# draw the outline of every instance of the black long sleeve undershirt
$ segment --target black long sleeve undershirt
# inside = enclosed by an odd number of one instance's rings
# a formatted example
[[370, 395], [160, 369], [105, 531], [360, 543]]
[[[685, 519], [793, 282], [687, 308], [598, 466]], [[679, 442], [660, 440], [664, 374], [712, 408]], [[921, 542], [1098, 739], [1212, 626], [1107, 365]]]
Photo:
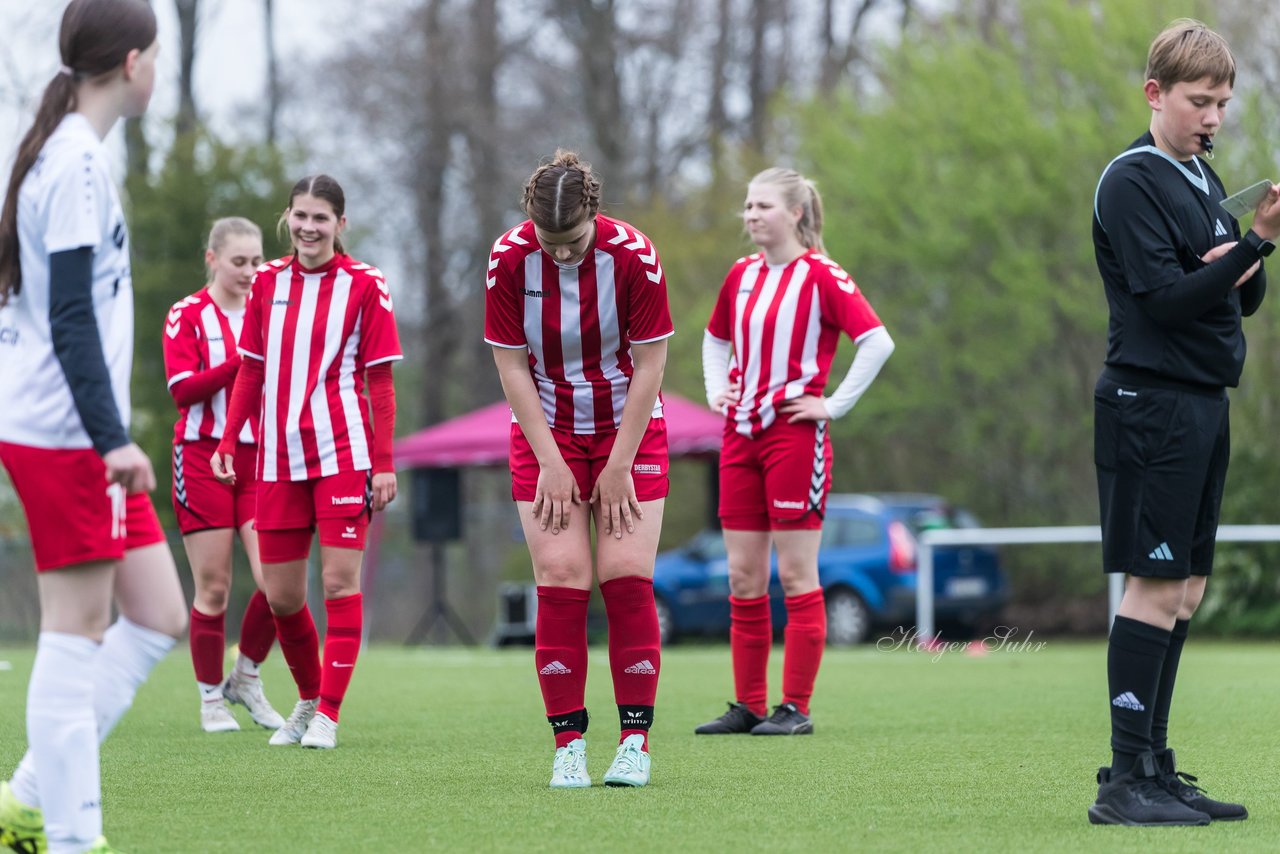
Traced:
[[92, 295], [93, 251], [89, 246], [53, 253], [49, 257], [50, 281], [50, 299], [49, 316], [53, 348], [67, 382], [74, 404], [96, 452], [102, 455], [131, 442], [117, 407], [97, 325]]
[[[1255, 247], [1241, 240], [1221, 258], [1167, 286], [1142, 293], [1138, 297], [1139, 303], [1158, 324], [1170, 327], [1183, 327], [1193, 323], [1228, 294], [1235, 283], [1260, 257]], [[1242, 293], [1242, 309], [1251, 301], [1253, 310], [1244, 310], [1245, 315], [1257, 310], [1265, 290], [1265, 275], [1261, 269], [1241, 288], [1250, 288], [1250, 293]], [[1261, 277], [1261, 288], [1255, 296], [1251, 291], [1259, 286], [1254, 282]]]

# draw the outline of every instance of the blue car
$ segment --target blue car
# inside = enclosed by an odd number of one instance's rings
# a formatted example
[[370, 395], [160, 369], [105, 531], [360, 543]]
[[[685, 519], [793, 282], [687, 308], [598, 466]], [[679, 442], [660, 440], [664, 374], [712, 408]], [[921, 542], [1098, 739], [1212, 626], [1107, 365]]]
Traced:
[[[873, 629], [915, 625], [917, 533], [927, 529], [980, 527], [972, 515], [931, 494], [834, 494], [829, 497], [818, 558], [820, 583], [824, 587], [830, 645], [854, 645], [867, 639]], [[727, 635], [730, 625], [728, 570], [724, 541], [720, 531], [707, 529], [681, 548], [657, 555], [653, 580], [664, 644], [688, 635]], [[1008, 599], [1008, 586], [994, 548], [956, 546], [935, 550], [935, 599], [938, 624], [966, 632], [995, 619]], [[774, 556], [770, 586], [773, 627], [778, 631], [785, 625], [786, 614]]]

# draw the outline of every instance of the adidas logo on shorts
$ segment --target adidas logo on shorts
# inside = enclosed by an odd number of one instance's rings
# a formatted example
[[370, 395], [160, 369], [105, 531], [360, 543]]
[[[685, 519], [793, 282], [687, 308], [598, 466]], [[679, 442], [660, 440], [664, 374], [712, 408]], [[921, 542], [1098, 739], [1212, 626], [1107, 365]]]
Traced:
[[1136, 697], [1132, 692], [1125, 691], [1112, 700], [1112, 705], [1123, 708], [1135, 711], [1144, 711], [1145, 707]]
[[540, 675], [567, 675], [572, 673], [572, 670], [559, 661], [556, 660], [549, 663], [539, 670]]
[[647, 658], [626, 668], [623, 672], [633, 674], [652, 675], [656, 675], [657, 671], [653, 664]]

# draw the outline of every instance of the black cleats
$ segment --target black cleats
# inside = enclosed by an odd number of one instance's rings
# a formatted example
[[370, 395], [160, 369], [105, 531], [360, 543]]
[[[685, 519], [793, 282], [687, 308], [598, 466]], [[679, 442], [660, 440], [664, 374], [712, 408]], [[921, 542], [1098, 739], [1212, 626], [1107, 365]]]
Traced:
[[744, 734], [752, 732], [752, 728], [765, 720], [756, 715], [743, 703], [728, 703], [728, 710], [716, 719], [696, 727], [695, 734]]
[[1210, 816], [1189, 806], [1171, 793], [1165, 785], [1152, 754], [1148, 752], [1138, 755], [1132, 768], [1128, 773], [1114, 775], [1109, 767], [1100, 767], [1097, 777], [1099, 786], [1097, 800], [1087, 811], [1090, 823], [1134, 826], [1198, 826], [1210, 824]]
[[767, 719], [757, 724], [750, 730], [752, 735], [801, 735], [813, 733], [813, 725], [810, 717], [800, 712], [793, 703], [784, 703], [775, 707], [773, 714]]
[[1218, 801], [1208, 797], [1203, 789], [1198, 786], [1196, 777], [1176, 770], [1174, 750], [1168, 748], [1162, 756], [1156, 758], [1156, 765], [1162, 784], [1176, 798], [1188, 806], [1209, 816], [1212, 820], [1223, 821], [1243, 820], [1248, 817], [1247, 809], [1241, 804]]

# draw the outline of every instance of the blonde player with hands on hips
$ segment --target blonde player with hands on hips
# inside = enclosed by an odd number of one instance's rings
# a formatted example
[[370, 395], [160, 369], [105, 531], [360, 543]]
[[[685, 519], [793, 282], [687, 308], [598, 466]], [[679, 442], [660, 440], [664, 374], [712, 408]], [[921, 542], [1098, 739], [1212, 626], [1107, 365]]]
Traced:
[[[792, 169], [770, 168], [756, 175], [748, 185], [743, 216], [749, 237], [760, 251], [738, 260], [727, 275], [703, 339], [704, 378], [709, 405], [727, 415], [720, 461], [720, 515], [728, 557], [731, 617], [731, 646], [736, 699], [723, 715], [694, 729], [697, 734], [803, 735], [814, 732], [809, 706], [826, 638], [826, 612], [817, 559], [833, 457], [828, 435], [829, 422], [848, 413], [869, 387], [894, 348], [893, 341], [854, 280], [823, 252], [821, 199], [814, 184]], [[771, 548], [775, 548], [786, 611], [782, 701], [767, 718], [767, 663], [773, 634], [769, 596]], [[849, 372], [829, 398], [823, 392], [841, 332], [859, 345]]]
[[[239, 725], [225, 704], [232, 701], [246, 706], [256, 724], [275, 730], [285, 723], [264, 694], [258, 669], [276, 639], [275, 624], [264, 592], [253, 520], [256, 509], [257, 417], [251, 418], [241, 429], [235, 448], [239, 476], [234, 485], [221, 483], [214, 477], [209, 461], [224, 432], [230, 390], [241, 362], [236, 346], [243, 325], [246, 303], [256, 270], [264, 262], [261, 230], [246, 218], [227, 217], [213, 223], [204, 256], [210, 279], [205, 287], [174, 304], [165, 320], [162, 338], [168, 388], [180, 412], [174, 430], [172, 461], [172, 501], [194, 579], [195, 599], [190, 614], [189, 644], [201, 703], [201, 725], [205, 732], [239, 731]], [[234, 538], [240, 534], [256, 585], [243, 616], [236, 664], [224, 684], [225, 614], [231, 588]]]
[[[345, 254], [340, 235], [346, 227], [344, 191], [334, 178], [320, 174], [303, 178], [293, 187], [280, 225], [287, 230], [295, 253], [258, 269], [238, 346], [242, 357], [233, 392], [226, 427], [211, 464], [215, 477], [228, 484], [238, 482], [237, 435], [248, 418], [259, 415], [261, 433], [255, 522], [264, 585], [282, 651], [297, 685], [299, 698], [287, 720], [270, 738], [270, 744], [327, 749], [336, 748], [339, 710], [353, 675], [362, 637], [363, 601], [359, 583], [369, 517], [395, 499], [397, 488], [392, 455], [396, 403], [391, 365], [402, 358], [389, 287], [380, 271]], [[307, 559], [317, 531], [328, 628], [321, 658], [317, 630], [306, 602]]]
[[[669, 482], [666, 431], [659, 394], [672, 327], [662, 267], [652, 243], [630, 224], [599, 214], [601, 186], [589, 165], [572, 152], [561, 151], [533, 172], [525, 187], [523, 207], [529, 219], [499, 237], [490, 256], [486, 293], [485, 340], [491, 344], [504, 391], [514, 413], [510, 453], [512, 488], [533, 563], [538, 597], [534, 663], [556, 746], [550, 787], [575, 788], [591, 786], [586, 760], [587, 610], [594, 567], [608, 619], [610, 663], [621, 731], [615, 758], [603, 778], [605, 785], [639, 787], [650, 782], [649, 739], [660, 668], [659, 626], [651, 579]], [[594, 561], [590, 525], [594, 522], [597, 534]]]
[[[25, 509], [35, 559], [40, 607], [40, 632], [27, 697], [27, 751], [9, 782], [0, 784], [0, 845], [29, 852], [104, 852], [99, 746], [131, 704], [136, 691], [185, 628], [185, 605], [176, 570], [148, 492], [156, 486], [152, 464], [128, 435], [134, 322], [128, 234], [103, 140], [119, 119], [143, 115], [153, 92], [158, 48], [155, 16], [143, 0], [73, 0], [64, 11], [59, 34], [61, 68], [46, 88], [32, 127], [20, 142], [0, 219], [0, 458]], [[120, 616], [110, 624], [113, 596]]]

